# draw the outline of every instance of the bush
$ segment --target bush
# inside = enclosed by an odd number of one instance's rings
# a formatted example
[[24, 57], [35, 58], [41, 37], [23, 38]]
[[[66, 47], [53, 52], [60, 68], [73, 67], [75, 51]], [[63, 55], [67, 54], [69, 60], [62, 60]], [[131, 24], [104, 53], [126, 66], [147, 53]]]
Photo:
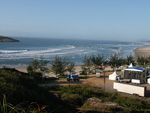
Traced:
[[[88, 98], [95, 97], [100, 98], [102, 102], [113, 102], [117, 103], [121, 106], [123, 106], [123, 112], [127, 112], [138, 111], [142, 111], [149, 112], [150, 110], [150, 101], [147, 100], [147, 99], [139, 97], [130, 97], [122, 96], [117, 93], [109, 93], [105, 92], [99, 88], [86, 85], [79, 85], [75, 86], [62, 86], [50, 87], [50, 90], [55, 92], [59, 94], [61, 98], [67, 102], [72, 105], [74, 104], [76, 106], [81, 106], [81, 105], [83, 102], [83, 106], [84, 104], [83, 108], [84, 106], [86, 111], [89, 107], [90, 106], [85, 107], [86, 106], [85, 102]], [[111, 108], [107, 109], [106, 110], [114, 112], [122, 112], [119, 110], [121, 110], [120, 108], [116, 108], [110, 107]], [[128, 108], [132, 111], [127, 111], [129, 110], [125, 108]], [[81, 100], [82, 100], [82, 102], [80, 105]], [[93, 108], [92, 112], [94, 110]]]
[[[49, 91], [47, 88], [43, 88], [39, 87], [37, 83], [35, 78], [25, 73], [20, 72], [14, 69], [0, 69], [0, 102], [4, 101], [3, 100], [3, 95], [6, 95], [8, 104], [9, 103], [11, 103], [12, 106], [16, 106], [19, 105], [19, 108], [23, 108], [25, 111], [26, 113], [29, 109], [30, 113], [31, 111], [35, 111], [40, 108], [40, 112], [43, 108], [43, 106], [47, 105], [46, 106], [48, 112], [54, 111], [52, 112], [63, 112], [67, 113], [70, 111], [75, 111], [75, 109], [74, 107], [69, 105], [65, 102], [58, 98], [54, 95], [49, 93]], [[36, 108], [28, 109], [31, 103], [38, 103], [36, 104], [40, 107]], [[1, 107], [0, 105], [0, 109], [1, 111]]]
[[78, 94], [69, 94], [65, 93], [61, 95], [63, 96], [61, 98], [69, 103], [73, 105], [80, 106], [83, 104], [82, 101], [82, 97]]
[[80, 75], [87, 75], [87, 71], [88, 70], [84, 69], [80, 72]]

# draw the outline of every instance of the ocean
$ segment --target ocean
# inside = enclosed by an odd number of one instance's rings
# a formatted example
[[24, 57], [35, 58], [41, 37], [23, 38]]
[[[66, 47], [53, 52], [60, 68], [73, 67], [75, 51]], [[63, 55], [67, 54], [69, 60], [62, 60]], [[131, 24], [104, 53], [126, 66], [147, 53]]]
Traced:
[[112, 55], [116, 53], [118, 56], [123, 57], [127, 57], [125, 56], [132, 54], [134, 57], [134, 52], [132, 51], [138, 47], [146, 46], [150, 46], [150, 43], [146, 43], [138, 41], [123, 41], [95, 40], [91, 40], [71, 39], [60, 39], [40, 38], [26, 38], [12, 37], [12, 38], [20, 40], [20, 42], [0, 42], [0, 65], [3, 66], [12, 65], [19, 66], [28, 65], [35, 57], [38, 58], [42, 57], [50, 62], [52, 62], [54, 59], [56, 55], [63, 58], [65, 57], [67, 60], [75, 62], [76, 65], [81, 65], [84, 57], [85, 55], [88, 56], [100, 54], [103, 54], [106, 59], [110, 57]]

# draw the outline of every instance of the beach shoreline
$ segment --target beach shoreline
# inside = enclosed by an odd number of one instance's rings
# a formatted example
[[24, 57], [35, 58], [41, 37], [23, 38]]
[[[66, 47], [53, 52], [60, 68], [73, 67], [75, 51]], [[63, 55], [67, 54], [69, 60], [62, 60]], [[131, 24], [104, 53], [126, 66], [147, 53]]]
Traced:
[[[142, 57], [146, 57], [150, 56], [150, 47], [138, 47], [133, 51], [135, 54], [135, 58], [139, 57], [137, 56]], [[0, 65], [0, 68], [6, 67], [9, 68], [14, 68], [18, 70], [19, 71], [27, 73], [27, 67], [28, 65], [27, 64], [15, 65], [10, 65], [6, 64], [8, 65], [3, 64], [5, 65]], [[82, 65], [75, 65], [76, 74], [77, 73], [78, 73], [82, 71]], [[46, 67], [50, 68], [52, 66], [49, 65]]]

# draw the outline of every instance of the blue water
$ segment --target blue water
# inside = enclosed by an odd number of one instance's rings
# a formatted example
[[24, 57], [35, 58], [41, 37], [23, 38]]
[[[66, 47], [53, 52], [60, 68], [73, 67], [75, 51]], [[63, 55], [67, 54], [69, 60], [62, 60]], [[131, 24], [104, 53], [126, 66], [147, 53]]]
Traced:
[[55, 56], [65, 57], [67, 59], [76, 63], [76, 65], [81, 64], [82, 64], [82, 61], [85, 55], [89, 56], [93, 54], [93, 55], [102, 54], [106, 57], [104, 58], [109, 58], [110, 56], [111, 55], [115, 53], [122, 57], [126, 57], [126, 56], [131, 54], [134, 55], [134, 54], [133, 50], [137, 48], [137, 47], [146, 46], [150, 46], [150, 43], [143, 43], [135, 41], [134, 42], [120, 41], [111, 41], [97, 40], [93, 40], [65, 39], [58, 39], [30, 38], [18, 38], [12, 37], [19, 40], [20, 40], [20, 42], [8, 43], [0, 42], [0, 63], [1, 65], [6, 64], [16, 65], [29, 64], [35, 57], [39, 58], [42, 56], [47, 60], [51, 62], [52, 61], [53, 61]]

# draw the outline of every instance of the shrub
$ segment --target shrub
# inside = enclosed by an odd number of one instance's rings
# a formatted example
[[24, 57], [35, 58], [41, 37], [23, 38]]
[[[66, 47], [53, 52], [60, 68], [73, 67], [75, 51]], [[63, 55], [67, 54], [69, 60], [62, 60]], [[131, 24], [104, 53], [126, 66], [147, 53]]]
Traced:
[[81, 106], [83, 104], [82, 101], [82, 97], [78, 94], [69, 94], [65, 93], [61, 95], [63, 96], [61, 98], [69, 103], [77, 106]]
[[87, 71], [84, 67], [80, 73], [80, 75], [87, 75]]
[[[46, 108], [48, 112], [52, 112], [50, 111], [57, 112], [63, 112], [67, 113], [70, 111], [75, 111], [75, 109], [74, 107], [69, 105], [65, 102], [58, 98], [54, 95], [49, 93], [49, 91], [48, 89], [39, 87], [34, 77], [32, 77], [25, 73], [20, 72], [14, 69], [0, 69], [0, 81], [1, 79], [0, 86], [0, 99], [1, 103], [3, 99], [3, 95], [2, 94], [6, 95], [8, 104], [9, 103], [11, 103], [11, 106], [16, 108], [17, 105], [20, 108], [22, 108], [26, 111], [24, 112], [32, 111], [36, 111], [38, 112], [39, 107], [41, 112], [44, 108], [43, 106], [46, 105]], [[39, 106], [38, 108], [28, 109], [28, 108], [31, 102], [32, 104], [33, 102], [37, 103]], [[2, 108], [0, 108], [0, 109], [4, 109]], [[2, 104], [0, 105], [3, 106]]]

